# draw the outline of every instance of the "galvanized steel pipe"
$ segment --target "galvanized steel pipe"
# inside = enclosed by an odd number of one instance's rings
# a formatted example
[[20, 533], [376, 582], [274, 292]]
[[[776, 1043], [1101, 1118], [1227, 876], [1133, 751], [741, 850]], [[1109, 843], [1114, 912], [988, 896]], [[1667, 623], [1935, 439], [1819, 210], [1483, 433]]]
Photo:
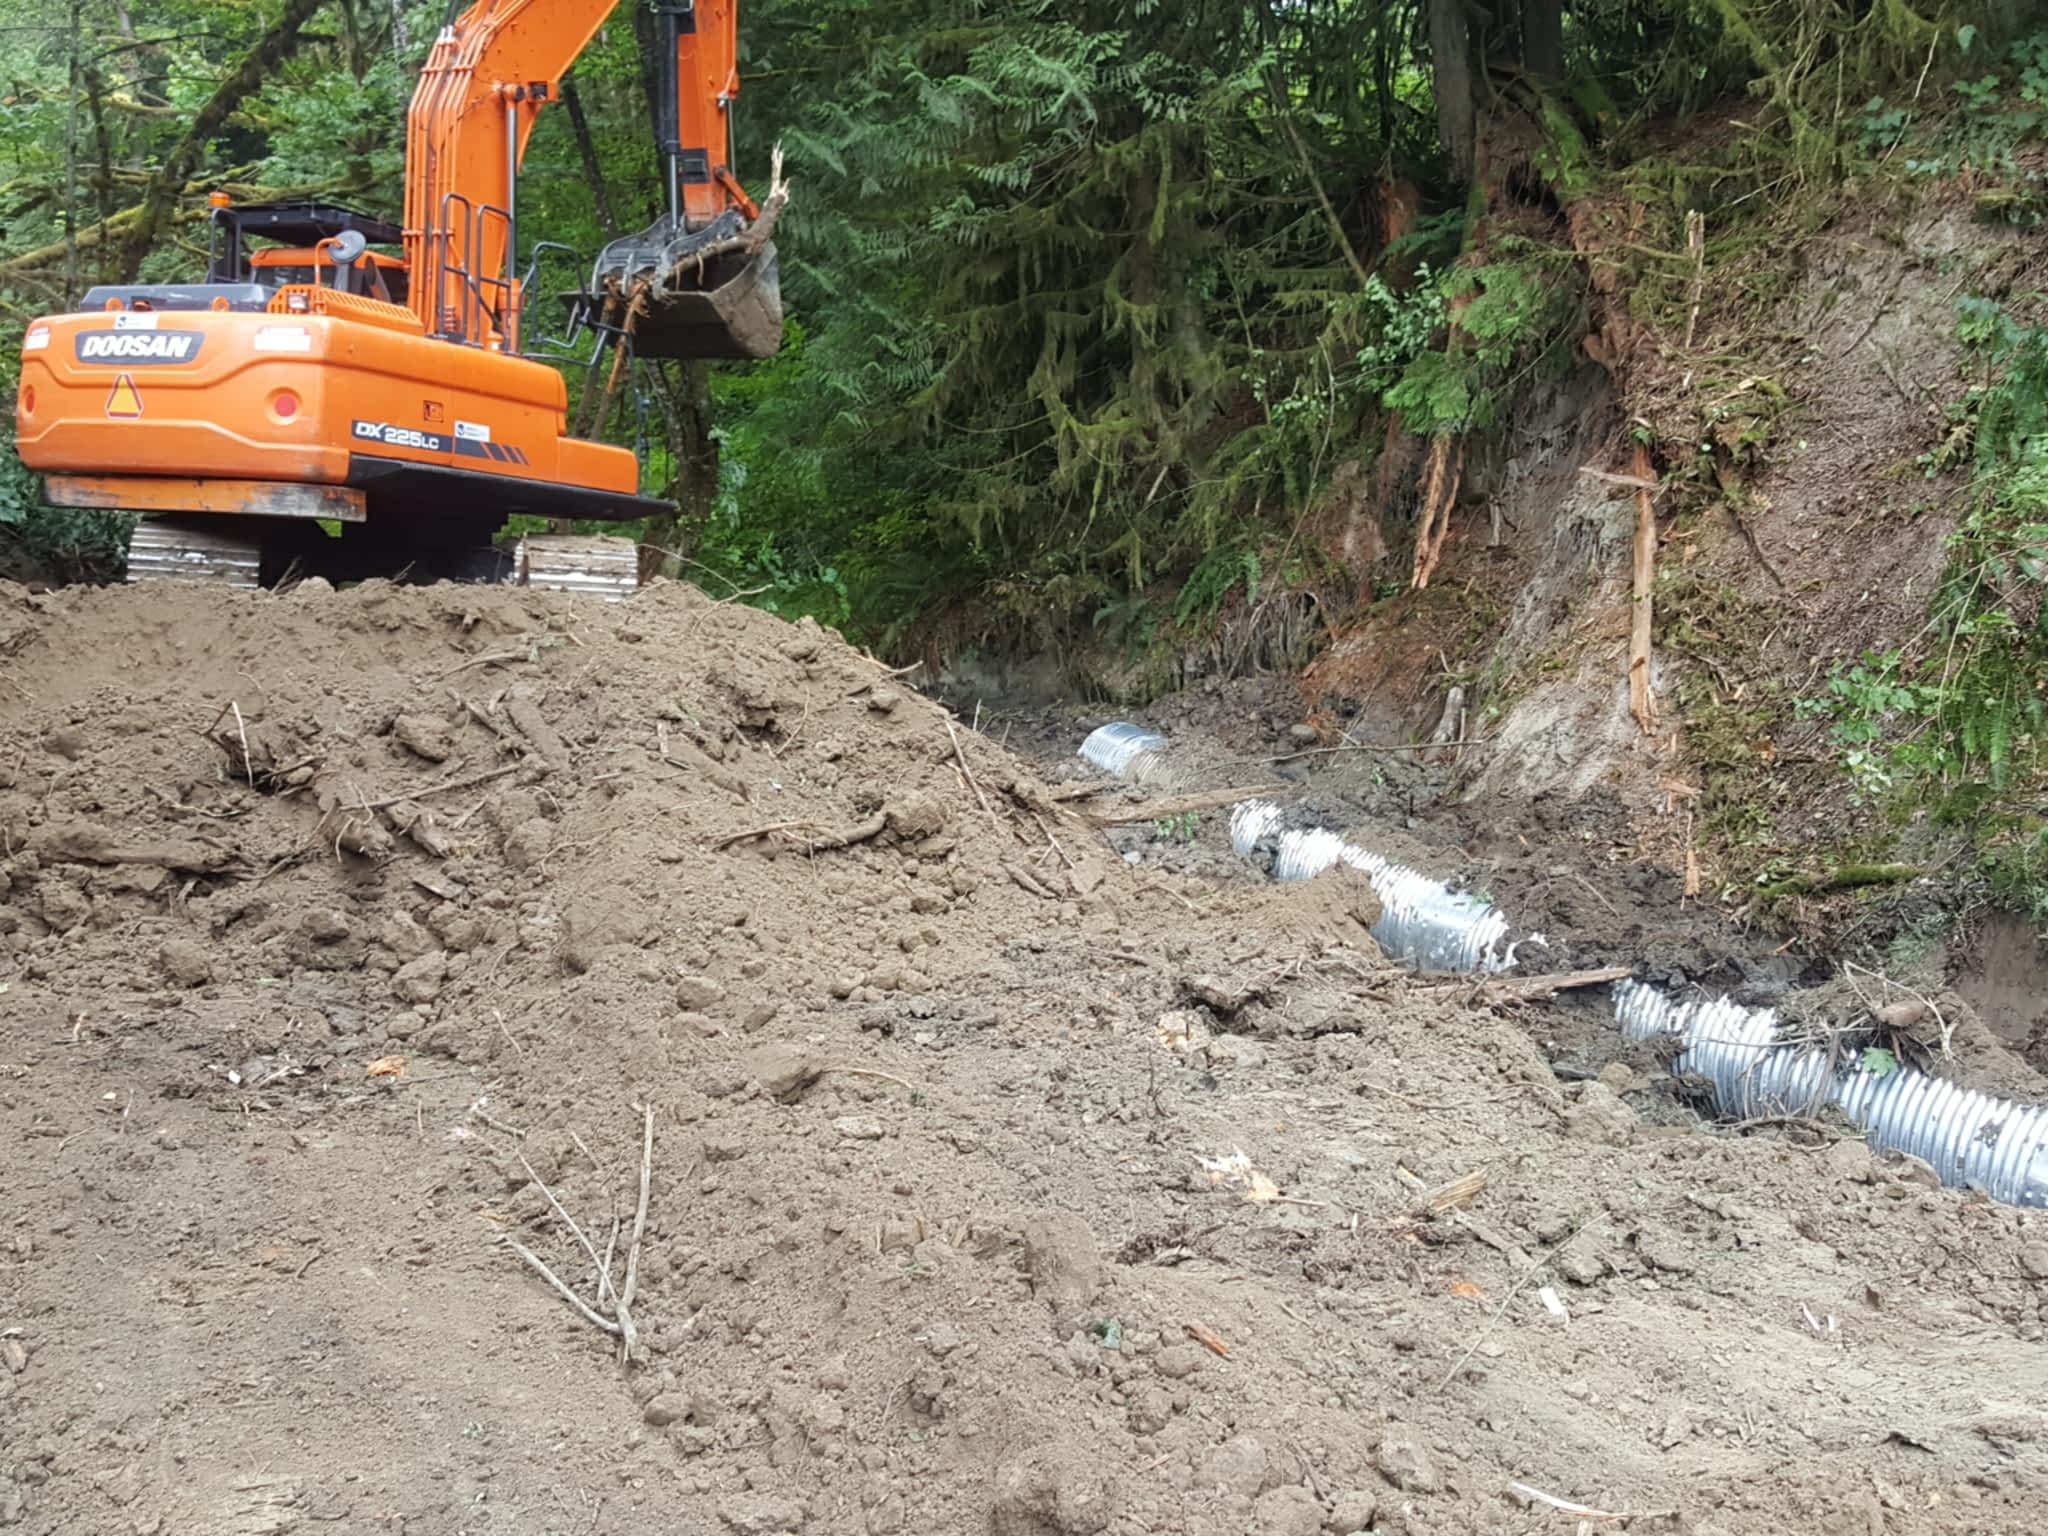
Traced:
[[[1775, 1010], [1744, 1007], [1725, 997], [1678, 1002], [1648, 984], [1627, 980], [1614, 988], [1616, 1019], [1629, 1040], [1675, 1037], [1683, 1046], [1671, 1070], [1703, 1080], [1719, 1113], [1742, 1121], [1770, 1115], [1809, 1115], [1830, 1103], [1862, 1130], [1873, 1150], [1903, 1152], [1923, 1159], [1944, 1182], [2025, 1207], [2048, 1208], [2048, 1108], [1997, 1098], [1906, 1066], [1881, 1072], [1843, 1063], [1815, 1045], [1784, 1040]], [[1384, 909], [1371, 932], [1386, 954], [1433, 971], [1500, 971], [1515, 962], [1506, 917], [1488, 903], [1348, 842], [1325, 827], [1287, 827], [1287, 812], [1268, 800], [1249, 800], [1232, 807], [1229, 821], [1232, 850], [1247, 859], [1270, 847], [1272, 876], [1279, 881], [1307, 880], [1341, 862], [1367, 876]], [[1099, 728], [1086, 739], [1079, 755], [1114, 776], [1143, 782], [1160, 776], [1167, 740], [1130, 723]]]
[[1839, 1063], [1819, 1047], [1782, 1040], [1775, 1010], [1743, 1007], [1724, 997], [1679, 1003], [1647, 984], [1627, 981], [1615, 988], [1616, 1017], [1628, 1039], [1675, 1037], [1684, 1045], [1671, 1070], [1706, 1080], [1717, 1110], [1744, 1120], [1772, 1114], [1807, 1115], [1831, 1103], [1861, 1129], [1873, 1150], [1906, 1152], [1927, 1162], [1944, 1183], [1977, 1189], [1991, 1198], [2027, 1207], [2048, 1207], [2048, 1109], [1997, 1098], [1905, 1066], [1879, 1072]]

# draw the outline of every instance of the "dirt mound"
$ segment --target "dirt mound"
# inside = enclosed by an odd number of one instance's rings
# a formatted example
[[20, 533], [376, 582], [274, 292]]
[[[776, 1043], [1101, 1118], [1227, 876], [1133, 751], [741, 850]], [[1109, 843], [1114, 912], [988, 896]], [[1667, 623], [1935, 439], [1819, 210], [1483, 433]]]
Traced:
[[[829, 634], [665, 587], [613, 608], [513, 591], [372, 585], [342, 593], [0, 592], [0, 1136], [9, 1148], [0, 1241], [0, 1523], [38, 1532], [527, 1531], [1161, 1533], [1481, 1532], [1546, 1524], [1541, 1492], [1685, 1531], [2029, 1531], [2045, 1524], [2038, 1390], [2047, 1248], [2026, 1215], [1939, 1190], [1862, 1152], [1653, 1128], [1639, 1081], [1561, 1084], [1526, 1025], [1385, 969], [1356, 890], [1178, 879], [1131, 867], [1027, 769]], [[510, 1242], [576, 1293], [572, 1309]]]

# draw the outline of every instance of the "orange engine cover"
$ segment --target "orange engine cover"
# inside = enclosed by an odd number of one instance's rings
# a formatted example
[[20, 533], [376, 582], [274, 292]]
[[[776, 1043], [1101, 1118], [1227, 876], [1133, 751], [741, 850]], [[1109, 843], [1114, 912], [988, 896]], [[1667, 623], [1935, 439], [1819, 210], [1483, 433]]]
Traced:
[[432, 339], [411, 328], [332, 315], [222, 311], [121, 311], [53, 316], [33, 322], [24, 339], [16, 414], [17, 450], [27, 467], [47, 474], [225, 479], [358, 487], [366, 492], [373, 518], [381, 504], [421, 516], [452, 494], [493, 503], [493, 510], [594, 518], [638, 518], [659, 505], [637, 495], [638, 463], [628, 450], [565, 436], [566, 389], [556, 370], [528, 359]]

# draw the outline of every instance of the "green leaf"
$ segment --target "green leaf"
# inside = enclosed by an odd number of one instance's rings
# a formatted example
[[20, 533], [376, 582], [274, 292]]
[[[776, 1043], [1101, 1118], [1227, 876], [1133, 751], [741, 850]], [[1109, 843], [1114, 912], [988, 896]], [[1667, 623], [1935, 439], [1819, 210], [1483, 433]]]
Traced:
[[1901, 1069], [1896, 1055], [1891, 1051], [1880, 1047], [1866, 1047], [1861, 1054], [1859, 1066], [1862, 1071], [1881, 1077], [1889, 1076]]

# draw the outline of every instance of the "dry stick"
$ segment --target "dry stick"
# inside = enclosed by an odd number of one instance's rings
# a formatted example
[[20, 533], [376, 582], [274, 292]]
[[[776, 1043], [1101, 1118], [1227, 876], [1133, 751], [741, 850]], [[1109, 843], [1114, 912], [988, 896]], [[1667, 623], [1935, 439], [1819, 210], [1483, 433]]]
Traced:
[[1434, 741], [1404, 744], [1373, 744], [1351, 743], [1335, 746], [1315, 748], [1258, 760], [1270, 763], [1283, 763], [1306, 757], [1354, 752], [1372, 754], [1388, 754], [1490, 744], [1496, 738], [1482, 737], [1439, 742]]
[[435, 680], [439, 681], [474, 667], [529, 661], [531, 652], [528, 650], [487, 653], [469, 658], [463, 662], [438, 674]]
[[1533, 1278], [1542, 1273], [1584, 1230], [1583, 1221], [1554, 1246], [1540, 1262], [1531, 1264], [1523, 1270], [1472, 1342], [1442, 1379], [1436, 1383], [1435, 1390], [1440, 1393], [1452, 1383], [1489, 1336], [1514, 1300]]
[[967, 782], [983, 809], [998, 829], [1002, 828], [1002, 821], [981, 789], [968, 764], [960, 741], [950, 716], [941, 716], [951, 739], [955, 757]]
[[237, 701], [230, 700], [230, 705], [237, 727], [245, 768], [245, 777], [250, 786], [254, 786], [253, 766], [244, 722]]
[[843, 1065], [830, 1065], [821, 1070], [825, 1072], [880, 1079], [903, 1087], [913, 1093], [920, 1091], [914, 1084], [898, 1076], [877, 1070]]
[[654, 1121], [652, 1104], [644, 1105], [643, 1156], [641, 1166], [639, 1198], [628, 1255], [624, 1288], [618, 1299], [616, 1310], [621, 1338], [621, 1361], [627, 1362], [638, 1336], [629, 1311], [637, 1285], [637, 1273], [649, 1202]]
[[1091, 824], [1104, 827], [1170, 818], [1185, 814], [1226, 807], [1239, 801], [1278, 791], [1286, 787], [1278, 782], [1187, 794], [1082, 813]]
[[791, 746], [799, 739], [807, 723], [811, 709], [811, 701], [807, 692], [804, 702], [803, 710], [798, 724], [781, 743], [771, 750], [771, 758], [780, 759], [787, 750]]
[[553, 1211], [568, 1227], [593, 1263], [602, 1269], [596, 1250], [581, 1228], [567, 1212], [548, 1186], [535, 1171], [522, 1153], [518, 1160], [529, 1177], [542, 1191]]
[[606, 1247], [599, 1272], [598, 1289], [599, 1305], [605, 1304], [607, 1300], [617, 1294], [612, 1284], [609, 1269], [621, 1229], [621, 1219], [614, 1213]]
[[[1657, 534], [1654, 505], [1650, 491], [1638, 488], [1632, 576], [1632, 621], [1628, 680], [1631, 713], [1645, 736], [1656, 730], [1656, 704], [1651, 688], [1652, 599], [1655, 571]], [[1638, 442], [1634, 451], [1634, 472], [1639, 479], [1651, 478], [1653, 470], [1647, 446]]]
[[515, 773], [522, 765], [505, 766], [465, 778], [438, 783], [374, 802], [364, 802], [361, 808], [367, 811], [374, 811], [398, 804], [405, 800], [472, 787]]
[[489, 717], [487, 713], [473, 701], [462, 698], [461, 703], [470, 716], [488, 729], [502, 741], [511, 741], [511, 736], [509, 732]]
[[1575, 972], [1553, 973], [1521, 978], [1486, 978], [1474, 986], [1461, 982], [1408, 989], [1408, 995], [1424, 997], [1465, 997], [1474, 1002], [1495, 1003], [1542, 1000], [1563, 991], [1605, 984], [1624, 979], [1634, 974], [1631, 966], [1614, 966]]
[[887, 828], [888, 816], [886, 810], [881, 810], [850, 829], [829, 833], [819, 838], [807, 840], [806, 846], [810, 852], [839, 850], [872, 840]]
[[498, 1120], [480, 1108], [475, 1108], [470, 1111], [471, 1116], [489, 1127], [523, 1140], [528, 1135], [525, 1131]]
[[[1069, 871], [1075, 870], [1076, 866], [1042, 819], [1035, 811], [1030, 814], [1034, 823], [1046, 838], [1052, 850]], [[1040, 854], [1041, 863], [1044, 856]]]
[[501, 1236], [501, 1241], [514, 1250], [548, 1282], [555, 1291], [587, 1320], [609, 1334], [619, 1334], [621, 1329], [619, 1324], [596, 1313], [559, 1279], [543, 1260], [515, 1239], [506, 1234]]
[[1665, 1519], [1675, 1517], [1677, 1510], [1607, 1512], [1560, 1498], [1521, 1482], [1511, 1482], [1508, 1488], [1528, 1502], [1543, 1504], [1560, 1512], [1588, 1519], [1627, 1521]]
[[1693, 257], [1694, 267], [1688, 316], [1683, 345], [1688, 351], [1692, 348], [1703, 297], [1704, 271], [1704, 216], [1697, 211], [1688, 211], [1686, 218], [1687, 243]]
[[740, 842], [801, 828], [814, 827], [818, 824], [810, 820], [788, 820], [750, 828], [714, 839], [710, 846], [715, 850], [721, 850]]

